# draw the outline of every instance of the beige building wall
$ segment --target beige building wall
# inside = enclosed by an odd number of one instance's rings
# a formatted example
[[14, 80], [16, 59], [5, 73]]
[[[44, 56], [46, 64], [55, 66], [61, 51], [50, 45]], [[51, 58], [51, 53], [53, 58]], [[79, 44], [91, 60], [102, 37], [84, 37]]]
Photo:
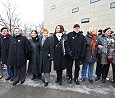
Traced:
[[[98, 2], [91, 3], [92, 0], [48, 0], [44, 0], [44, 21], [45, 29], [46, 27], [49, 31], [50, 32], [54, 32], [55, 27], [59, 24], [63, 25], [65, 29], [67, 32], [72, 31], [73, 27], [74, 24], [76, 23], [80, 24], [81, 28], [81, 30], [85, 33], [87, 32], [90, 27], [97, 27], [99, 29], [103, 29], [107, 27], [111, 27], [115, 32], [115, 0], [93, 0]], [[88, 17], [89, 21], [90, 22], [85, 23], [81, 23], [81, 20], [86, 18], [87, 19]], [[78, 8], [79, 8], [78, 12], [73, 13], [72, 14], [72, 9], [77, 9]], [[113, 7], [114, 8], [110, 8], [111, 2]], [[73, 12], [76, 11], [74, 10], [73, 10]]]

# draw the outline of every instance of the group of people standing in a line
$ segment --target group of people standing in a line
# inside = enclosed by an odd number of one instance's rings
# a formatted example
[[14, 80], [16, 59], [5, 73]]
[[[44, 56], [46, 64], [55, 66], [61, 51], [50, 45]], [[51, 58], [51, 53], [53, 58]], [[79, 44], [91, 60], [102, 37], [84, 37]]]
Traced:
[[[66, 34], [63, 26], [61, 25], [57, 25], [54, 32], [52, 36], [48, 36], [49, 34], [47, 29], [42, 29], [42, 35], [38, 35], [37, 31], [36, 30], [32, 30], [30, 36], [32, 37], [29, 39], [21, 35], [21, 30], [18, 28], [14, 28], [12, 37], [9, 33], [8, 28], [4, 27], [1, 30], [1, 35], [0, 39], [1, 45], [0, 44], [1, 54], [1, 58], [2, 64], [6, 64], [7, 65], [8, 77], [5, 79], [13, 81], [13, 85], [15, 85], [20, 82], [22, 85], [25, 81], [26, 77], [26, 69], [27, 71], [28, 73], [32, 74], [32, 80], [37, 78], [42, 79], [43, 83], [44, 81], [44, 86], [48, 86], [50, 79], [51, 65], [53, 60], [54, 69], [56, 72], [56, 81], [54, 81], [60, 85], [62, 85], [62, 80], [63, 70], [67, 69], [66, 70], [67, 81], [69, 85], [70, 84], [71, 84], [73, 79], [77, 85], [80, 85], [79, 78], [79, 73], [81, 61], [82, 61], [81, 79], [84, 83], [87, 79], [86, 78], [86, 73], [88, 68], [88, 79], [89, 83], [93, 83], [93, 71], [95, 62], [97, 62], [96, 68], [96, 72], [97, 78], [96, 76], [95, 81], [101, 80], [103, 84], [104, 82], [105, 84], [108, 73], [110, 64], [112, 64], [113, 74], [113, 83], [115, 87], [115, 34], [113, 34], [113, 31], [109, 27], [103, 30], [99, 30], [97, 33], [97, 29], [93, 27], [89, 29], [85, 37], [80, 30], [80, 28], [79, 24], [75, 24], [73, 27], [73, 31]], [[74, 64], [74, 76], [72, 76], [72, 67]], [[28, 69], [26, 64], [28, 59], [29, 60]], [[75, 64], [72, 63], [75, 62]], [[101, 32], [100, 34], [98, 33]]]

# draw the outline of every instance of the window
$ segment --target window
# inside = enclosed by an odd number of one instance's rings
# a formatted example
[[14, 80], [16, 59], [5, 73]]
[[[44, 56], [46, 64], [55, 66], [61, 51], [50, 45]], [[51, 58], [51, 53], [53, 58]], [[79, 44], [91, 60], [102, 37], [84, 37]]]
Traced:
[[115, 8], [115, 2], [112, 2], [110, 5], [110, 9]]
[[57, 6], [53, 5], [51, 6], [51, 10], [55, 9], [56, 7]]
[[72, 11], [72, 13], [75, 13], [79, 11], [79, 7], [75, 8], [73, 8]]
[[81, 18], [81, 23], [89, 23], [89, 20], [91, 19], [87, 18], [83, 18], [82, 20]]
[[90, 0], [90, 3], [94, 3], [99, 1], [101, 0]]

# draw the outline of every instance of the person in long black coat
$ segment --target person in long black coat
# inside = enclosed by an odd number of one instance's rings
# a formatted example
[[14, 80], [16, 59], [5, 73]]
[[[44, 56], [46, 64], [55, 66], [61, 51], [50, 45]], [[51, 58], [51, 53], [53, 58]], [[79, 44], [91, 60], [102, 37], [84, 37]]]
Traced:
[[31, 39], [29, 39], [30, 44], [32, 48], [31, 56], [29, 60], [28, 71], [28, 73], [31, 73], [33, 75], [32, 80], [38, 77], [40, 79], [41, 79], [41, 75], [40, 62], [39, 64], [40, 60], [40, 46], [39, 48], [40, 40], [40, 36], [39, 38], [38, 34], [36, 30], [32, 30], [31, 33]]
[[74, 79], [75, 82], [78, 86], [80, 84], [79, 79], [78, 81], [80, 66], [80, 60], [85, 58], [86, 51], [86, 47], [85, 38], [83, 34], [81, 33], [79, 24], [75, 24], [73, 27], [73, 31], [68, 33], [67, 37], [68, 39], [67, 38], [68, 45], [70, 52], [68, 52], [69, 54], [69, 63], [67, 68], [68, 76], [69, 76], [68, 83], [71, 84], [73, 76], [72, 78], [72, 70], [73, 62], [75, 59], [75, 64]]
[[57, 84], [62, 85], [62, 75], [64, 68], [65, 70], [68, 63], [68, 60], [66, 54], [66, 37], [64, 33], [63, 34], [64, 30], [64, 27], [61, 25], [57, 25], [55, 29], [55, 31], [53, 37], [54, 52], [54, 70], [56, 70], [57, 76], [56, 83], [59, 83]]
[[[2, 36], [0, 32], [0, 61], [1, 63], [1, 36]], [[0, 63], [0, 72], [1, 70], [0, 74], [1, 72], [0, 79], [3, 77], [2, 70], [2, 64]]]
[[51, 68], [51, 63], [53, 62], [51, 62], [54, 58], [54, 54], [53, 41], [51, 37], [48, 37], [48, 30], [47, 29], [43, 29], [42, 32], [42, 37], [40, 43], [40, 62], [41, 72], [44, 73], [44, 86], [48, 86], [50, 76]]
[[9, 31], [7, 27], [3, 27], [1, 30], [1, 35], [2, 33], [1, 40], [1, 60], [3, 65], [4, 63], [7, 67], [7, 71], [8, 75], [6, 79], [4, 80], [11, 80], [12, 82], [13, 78], [13, 69], [12, 65], [7, 65], [8, 54], [10, 41], [11, 34], [10, 36]]
[[20, 28], [14, 28], [13, 32], [13, 36], [12, 36], [10, 41], [9, 52], [7, 64], [10, 65], [12, 65], [14, 68], [14, 80], [13, 85], [15, 85], [20, 81], [21, 84], [23, 84], [26, 78], [26, 66], [27, 60], [29, 57], [31, 50], [31, 48], [29, 42], [26, 37], [21, 35], [21, 31]]

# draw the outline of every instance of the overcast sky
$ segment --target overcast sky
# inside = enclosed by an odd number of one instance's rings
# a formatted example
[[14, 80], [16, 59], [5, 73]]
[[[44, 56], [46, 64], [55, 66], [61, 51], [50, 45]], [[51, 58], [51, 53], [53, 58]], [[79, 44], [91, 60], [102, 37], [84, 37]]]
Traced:
[[[35, 23], [36, 24], [42, 22], [44, 18], [43, 15], [44, 17], [43, 12], [43, 1], [45, 0], [14, 0], [14, 1], [16, 4], [17, 8], [17, 12], [21, 14], [19, 15], [22, 21], [28, 23]], [[4, 8], [3, 7], [1, 3], [1, 2], [5, 3], [3, 2], [7, 2], [7, 0], [0, 0], [0, 14], [1, 14]]]

